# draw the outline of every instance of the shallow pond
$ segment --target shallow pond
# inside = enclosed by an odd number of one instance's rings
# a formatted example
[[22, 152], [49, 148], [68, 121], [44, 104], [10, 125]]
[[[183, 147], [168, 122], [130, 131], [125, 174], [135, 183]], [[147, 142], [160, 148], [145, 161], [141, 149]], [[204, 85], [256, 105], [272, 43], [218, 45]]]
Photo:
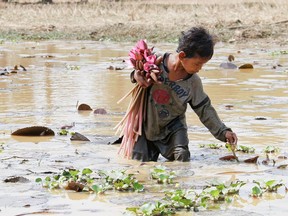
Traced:
[[[157, 163], [142, 163], [121, 158], [118, 154], [119, 145], [107, 145], [117, 139], [114, 128], [124, 115], [130, 99], [117, 104], [118, 100], [124, 96], [133, 86], [129, 80], [130, 69], [124, 67], [123, 61], [134, 44], [123, 44], [101, 43], [90, 41], [51, 41], [47, 42], [5, 42], [0, 45], [0, 72], [8, 71], [12, 73], [14, 65], [23, 65], [28, 71], [19, 70], [15, 73], [0, 75], [0, 166], [1, 170], [0, 215], [80, 215], [122, 215], [127, 207], [138, 205], [163, 196], [164, 190], [175, 188], [170, 185], [157, 185], [149, 176], [149, 170], [156, 165], [161, 164], [176, 172], [177, 176], [175, 180], [183, 188], [195, 187], [199, 188], [212, 181], [224, 182], [238, 179], [244, 181], [280, 179], [287, 185], [288, 168], [277, 169], [278, 166], [287, 164], [288, 140], [287, 130], [288, 122], [288, 55], [278, 52], [284, 48], [255, 44], [241, 46], [218, 44], [213, 57], [199, 74], [202, 78], [204, 87], [222, 120], [237, 133], [239, 140], [238, 144], [255, 148], [255, 153], [251, 154], [237, 153], [241, 163], [233, 161], [219, 161], [220, 157], [231, 154], [220, 142], [215, 139], [200, 122], [192, 110], [188, 109], [187, 118], [189, 128], [190, 148], [192, 156], [190, 163], [167, 162], [161, 157]], [[63, 190], [47, 190], [34, 181], [38, 177], [44, 177], [68, 168], [82, 169], [86, 167], [96, 170], [128, 170], [148, 188], [144, 193], [130, 193], [110, 192], [103, 195], [99, 195]], [[288, 198], [285, 191], [267, 194], [259, 198], [251, 198], [244, 188], [242, 193], [229, 204], [221, 205], [218, 210], [182, 213], [178, 215], [227, 215], [232, 213], [238, 215], [279, 215], [288, 210], [287, 204]], [[29, 126], [43, 126], [51, 128], [56, 134], [52, 137], [33, 137], [11, 136], [12, 131]], [[74, 125], [69, 131], [82, 133], [92, 142], [81, 142], [71, 141], [69, 136], [60, 136], [58, 133], [64, 125]], [[233, 55], [235, 59], [234, 64], [239, 66], [245, 63], [252, 63], [255, 69], [223, 69], [218, 66], [227, 60], [228, 55]], [[105, 109], [107, 114], [96, 114], [92, 111], [78, 111], [76, 106], [82, 103], [88, 104], [94, 109]], [[280, 152], [269, 155], [270, 161], [267, 165], [262, 163], [266, 158], [264, 149], [268, 146], [280, 148]], [[162, 52], [175, 50], [176, 44], [156, 44], [157, 51]], [[260, 156], [257, 164], [247, 164], [242, 161], [256, 155]], [[4, 181], [14, 176], [23, 177], [25, 182], [8, 183]], [[219, 149], [208, 148], [209, 144], [222, 145]]]

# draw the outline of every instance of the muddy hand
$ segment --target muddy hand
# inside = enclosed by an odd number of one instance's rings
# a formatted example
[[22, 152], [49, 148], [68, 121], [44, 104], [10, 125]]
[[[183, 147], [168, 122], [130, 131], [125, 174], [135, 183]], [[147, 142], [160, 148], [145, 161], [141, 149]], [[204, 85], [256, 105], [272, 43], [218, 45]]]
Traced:
[[229, 131], [227, 131], [225, 135], [226, 140], [229, 144], [234, 145], [236, 146], [238, 141], [237, 135], [233, 132]]
[[136, 70], [134, 74], [134, 77], [137, 82], [141, 87], [146, 88], [151, 85], [153, 81], [152, 80], [151, 78], [147, 78], [145, 75], [145, 73], [142, 69], [142, 71], [138, 70]]

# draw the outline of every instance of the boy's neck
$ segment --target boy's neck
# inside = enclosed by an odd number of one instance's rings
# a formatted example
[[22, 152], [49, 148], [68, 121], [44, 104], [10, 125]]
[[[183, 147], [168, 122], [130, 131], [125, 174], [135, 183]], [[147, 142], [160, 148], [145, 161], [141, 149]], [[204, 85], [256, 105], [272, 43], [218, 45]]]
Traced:
[[180, 60], [178, 56], [178, 54], [170, 54], [168, 57], [167, 61], [167, 65], [169, 72], [168, 76], [170, 81], [176, 81], [184, 79], [189, 75], [185, 70], [182, 65]]

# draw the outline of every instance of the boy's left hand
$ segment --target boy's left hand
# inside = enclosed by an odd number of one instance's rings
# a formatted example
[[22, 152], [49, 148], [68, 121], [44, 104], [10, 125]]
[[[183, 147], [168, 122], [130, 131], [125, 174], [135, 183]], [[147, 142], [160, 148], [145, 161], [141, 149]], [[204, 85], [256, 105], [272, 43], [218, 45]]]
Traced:
[[226, 141], [230, 144], [235, 145], [237, 145], [237, 141], [238, 141], [237, 135], [233, 132], [229, 131], [228, 130], [225, 134]]

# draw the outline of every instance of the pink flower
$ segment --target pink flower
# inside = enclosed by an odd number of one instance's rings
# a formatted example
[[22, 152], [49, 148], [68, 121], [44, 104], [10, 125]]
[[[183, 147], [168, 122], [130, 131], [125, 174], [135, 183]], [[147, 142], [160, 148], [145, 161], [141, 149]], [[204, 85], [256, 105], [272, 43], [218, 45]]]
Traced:
[[149, 62], [151, 64], [155, 64], [156, 58], [157, 58], [156, 55], [150, 55], [146, 57], [145, 58], [146, 62]]
[[147, 44], [145, 40], [141, 39], [142, 40], [139, 40], [134, 48], [131, 49], [129, 53], [130, 61], [134, 68], [136, 67], [136, 61], [142, 61], [144, 66], [143, 70], [149, 73], [152, 71], [150, 70], [158, 71], [160, 70], [156, 64], [155, 64], [157, 57], [154, 53], [153, 55], [153, 47], [149, 49]]
[[138, 49], [139, 50], [143, 50], [143, 51], [148, 49], [148, 48], [147, 44], [145, 40], [142, 39], [138, 41], [136, 45], [136, 46]]
[[143, 55], [138, 51], [133, 49], [129, 52], [130, 59], [131, 58], [135, 60], [142, 60], [143, 59]]

